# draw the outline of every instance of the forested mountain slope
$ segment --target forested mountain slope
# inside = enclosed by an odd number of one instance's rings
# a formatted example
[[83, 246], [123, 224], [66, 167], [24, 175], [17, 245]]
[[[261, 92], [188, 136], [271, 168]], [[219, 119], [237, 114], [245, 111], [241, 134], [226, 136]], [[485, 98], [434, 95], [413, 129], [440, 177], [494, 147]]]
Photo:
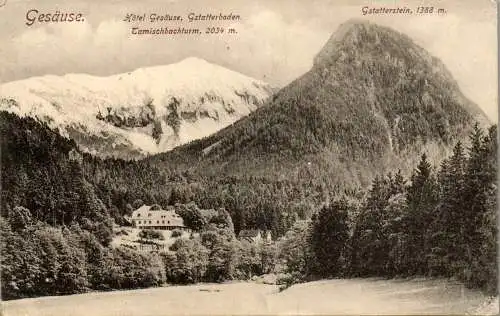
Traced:
[[168, 153], [155, 156], [151, 160], [206, 175], [251, 175], [275, 178], [298, 179], [317, 177], [327, 178], [334, 183], [344, 185], [367, 185], [375, 175], [391, 168], [401, 168], [405, 173], [413, 167], [421, 153], [426, 152], [432, 161], [438, 161], [445, 156], [456, 141], [465, 139], [476, 121], [487, 126], [488, 120], [479, 108], [462, 94], [456, 82], [442, 63], [416, 44], [407, 36], [389, 28], [366, 22], [348, 21], [336, 31], [317, 55], [311, 70], [275, 94], [269, 104], [214, 135], [178, 148]]

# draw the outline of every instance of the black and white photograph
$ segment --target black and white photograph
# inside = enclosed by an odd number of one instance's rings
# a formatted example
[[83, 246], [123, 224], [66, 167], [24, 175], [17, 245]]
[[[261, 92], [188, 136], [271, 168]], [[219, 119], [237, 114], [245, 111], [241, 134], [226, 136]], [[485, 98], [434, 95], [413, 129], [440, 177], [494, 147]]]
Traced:
[[0, 0], [0, 316], [308, 315], [499, 315], [498, 282], [498, 195], [497, 172], [498, 75], [497, 4], [496, 0], [107, 0]]

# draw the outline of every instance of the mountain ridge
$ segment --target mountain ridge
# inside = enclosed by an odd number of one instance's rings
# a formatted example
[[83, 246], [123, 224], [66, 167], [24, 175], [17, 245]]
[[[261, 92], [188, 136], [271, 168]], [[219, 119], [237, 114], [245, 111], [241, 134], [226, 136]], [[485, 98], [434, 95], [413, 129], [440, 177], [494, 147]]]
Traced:
[[[437, 57], [433, 56], [423, 48], [417, 44], [406, 34], [393, 29], [389, 27], [376, 24], [367, 20], [359, 19], [351, 19], [341, 24], [336, 32], [334, 32], [321, 50], [314, 58], [314, 67], [320, 67], [335, 55], [333, 52], [338, 49], [337, 45], [347, 41], [351, 44], [355, 41], [360, 41], [360, 37], [371, 31], [374, 36], [375, 45], [385, 41], [387, 43], [387, 38], [392, 39], [396, 38], [402, 46], [412, 46], [409, 51], [410, 57], [423, 59], [431, 65], [433, 73], [441, 75], [446, 80], [459, 92], [461, 98], [467, 99], [464, 105], [468, 107], [467, 109], [476, 115], [476, 119], [486, 124], [491, 124], [491, 122], [480, 108], [461, 93], [458, 83], [444, 64]], [[399, 58], [398, 62], [402, 65], [408, 67], [408, 59]]]
[[415, 166], [419, 155], [425, 152], [436, 161], [447, 155], [456, 141], [464, 139], [476, 121], [482, 121], [483, 125], [490, 123], [480, 108], [462, 94], [457, 84], [443, 63], [416, 44], [407, 36], [387, 27], [368, 22], [349, 21], [339, 28], [316, 56], [313, 66], [310, 70], [273, 95], [267, 106], [213, 135], [175, 149], [171, 152], [151, 158], [156, 161], [174, 161], [195, 172], [232, 175], [257, 174], [263, 176], [290, 177], [291, 170], [308, 170], [316, 176], [331, 177], [338, 183], [369, 183], [376, 174], [382, 174], [388, 166], [394, 164], [404, 170], [409, 170]]
[[20, 115], [32, 116], [47, 122], [54, 128], [58, 128], [63, 135], [76, 140], [83, 150], [102, 156], [137, 157], [169, 150], [176, 146], [217, 131], [262, 106], [274, 89], [268, 84], [195, 57], [191, 57], [174, 64], [141, 68], [130, 72], [103, 77], [92, 76], [85, 74], [67, 74], [62, 76], [48, 75], [19, 80], [0, 85], [0, 108]]

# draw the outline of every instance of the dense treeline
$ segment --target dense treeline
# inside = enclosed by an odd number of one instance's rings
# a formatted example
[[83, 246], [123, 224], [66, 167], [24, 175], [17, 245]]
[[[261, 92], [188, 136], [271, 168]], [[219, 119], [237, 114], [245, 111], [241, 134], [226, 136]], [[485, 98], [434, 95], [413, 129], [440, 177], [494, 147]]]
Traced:
[[0, 218], [0, 244], [2, 251], [0, 262], [2, 271], [1, 280], [1, 287], [2, 299], [11, 299], [27, 297], [80, 293], [93, 290], [130, 289], [160, 285], [162, 281], [163, 264], [159, 256], [152, 254], [143, 254], [129, 249], [105, 247], [94, 234], [84, 229], [78, 224], [55, 227], [31, 218], [28, 210], [22, 207], [16, 207], [8, 219]]
[[21, 206], [27, 209], [34, 220], [48, 223], [54, 226], [76, 224], [98, 236], [100, 242], [106, 245], [111, 239], [112, 220], [104, 205], [97, 195], [92, 184], [85, 179], [81, 163], [82, 158], [77, 150], [74, 142], [62, 137], [55, 131], [50, 130], [45, 124], [41, 124], [30, 118], [20, 118], [2, 111], [0, 118], [1, 146], [2, 151], [1, 162], [2, 179], [1, 202], [1, 216], [10, 217], [15, 207]]
[[1, 239], [1, 291], [3, 299], [75, 293], [86, 291], [90, 289], [117, 289], [143, 287], [159, 284], [154, 258], [131, 251], [108, 247], [113, 237], [112, 219], [106, 207], [97, 194], [93, 184], [85, 178], [82, 166], [82, 156], [76, 149], [75, 143], [50, 130], [47, 126], [29, 118], [20, 118], [2, 111], [0, 118], [1, 144], [2, 151], [1, 164], [2, 177], [0, 229]]
[[[229, 216], [215, 216], [203, 226], [199, 233], [188, 238], [178, 238], [169, 250], [158, 252], [140, 252], [127, 247], [105, 247], [93, 234], [76, 224], [68, 226], [55, 227], [32, 218], [28, 209], [21, 207], [16, 207], [7, 219], [0, 218], [0, 244], [2, 251], [0, 262], [2, 270], [2, 299], [11, 299], [49, 295], [60, 295], [86, 292], [90, 290], [108, 290], [141, 288], [161, 285], [167, 282], [175, 284], [186, 284], [200, 282], [220, 282], [228, 280], [246, 280], [253, 276], [273, 272], [276, 262], [276, 250], [272, 244], [257, 244], [236, 240]], [[153, 239], [159, 238], [157, 234], [151, 234], [142, 237]]]
[[284, 237], [282, 249], [287, 277], [284, 281], [289, 283], [312, 278], [347, 276], [384, 276], [388, 277], [420, 275], [438, 277], [455, 277], [472, 287], [482, 288], [490, 292], [497, 292], [496, 240], [497, 236], [496, 214], [497, 210], [497, 130], [495, 125], [486, 133], [476, 126], [470, 138], [471, 147], [466, 150], [459, 141], [454, 148], [453, 155], [442, 162], [438, 168], [433, 168], [424, 154], [408, 182], [399, 172], [374, 179], [371, 189], [360, 206], [341, 199], [325, 206], [308, 222], [300, 222]]
[[245, 240], [241, 241], [235, 238], [230, 217], [214, 219], [202, 229], [198, 235], [188, 238], [180, 238], [176, 240], [168, 252], [161, 253], [165, 265], [166, 281], [175, 284], [186, 284], [200, 282], [220, 282], [230, 280], [247, 280], [253, 276], [274, 272], [277, 260], [276, 249], [273, 244], [265, 243], [252, 243]]
[[[1, 111], [0, 119], [2, 158], [2, 189], [0, 229], [2, 299], [9, 299], [38, 296], [77, 293], [93, 290], [127, 289], [160, 285], [165, 282], [186, 283], [205, 281], [213, 282], [244, 278], [272, 271], [274, 267], [274, 251], [272, 247], [259, 247], [236, 240], [230, 213], [218, 206], [208, 219], [193, 202], [183, 205], [176, 202], [191, 201], [198, 185], [186, 174], [169, 176], [168, 170], [161, 172], [143, 161], [101, 160], [79, 152], [74, 142], [49, 129], [47, 125], [30, 118], [22, 118]], [[113, 218], [119, 222], [124, 214], [138, 207], [142, 202], [151, 203], [174, 204], [189, 226], [200, 232], [199, 237], [191, 239], [179, 239], [171, 250], [161, 254], [146, 254], [128, 248], [111, 246]]]
[[[78, 152], [74, 143], [36, 121], [1, 112], [2, 158], [1, 242], [2, 298], [8, 299], [44, 295], [76, 293], [92, 290], [122, 289], [160, 285], [164, 282], [183, 283], [244, 279], [263, 273], [282, 272], [282, 282], [289, 283], [316, 278], [343, 276], [405, 276], [420, 275], [457, 277], [468, 285], [496, 291], [496, 180], [497, 150], [496, 127], [492, 127], [487, 133], [476, 127], [470, 138], [470, 148], [465, 148], [460, 142], [455, 146], [453, 154], [436, 168], [424, 156], [408, 180], [400, 171], [375, 178], [369, 191], [345, 189], [314, 176], [314, 170], [294, 170], [296, 177], [271, 180], [250, 175], [243, 177], [206, 177], [172, 169], [160, 170], [146, 161], [103, 160]], [[127, 248], [110, 246], [113, 219], [117, 222], [144, 202], [148, 204], [174, 205], [189, 227], [199, 232], [188, 239], [180, 237], [171, 249], [159, 254], [143, 254]], [[271, 229], [274, 239], [284, 235], [275, 246], [258, 246], [238, 241], [234, 236], [244, 228]], [[334, 200], [320, 207], [321, 202]]]

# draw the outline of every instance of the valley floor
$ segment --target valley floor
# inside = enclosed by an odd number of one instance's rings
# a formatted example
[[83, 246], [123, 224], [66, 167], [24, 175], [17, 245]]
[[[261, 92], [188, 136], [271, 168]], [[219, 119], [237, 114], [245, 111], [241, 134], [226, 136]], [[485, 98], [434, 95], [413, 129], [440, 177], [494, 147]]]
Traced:
[[171, 286], [138, 290], [101, 293], [92, 293], [67, 296], [26, 299], [3, 302], [3, 315], [9, 316], [26, 315], [34, 316], [51, 315], [104, 315], [108, 316], [167, 315], [253, 315], [342, 314], [498, 314], [498, 299], [491, 301], [478, 291], [465, 289], [462, 285], [450, 281], [417, 279], [411, 280], [386, 280], [370, 278], [372, 279], [350, 279], [328, 280], [299, 284], [279, 293], [277, 286], [243, 282], [223, 284], [201, 284], [189, 286]]

